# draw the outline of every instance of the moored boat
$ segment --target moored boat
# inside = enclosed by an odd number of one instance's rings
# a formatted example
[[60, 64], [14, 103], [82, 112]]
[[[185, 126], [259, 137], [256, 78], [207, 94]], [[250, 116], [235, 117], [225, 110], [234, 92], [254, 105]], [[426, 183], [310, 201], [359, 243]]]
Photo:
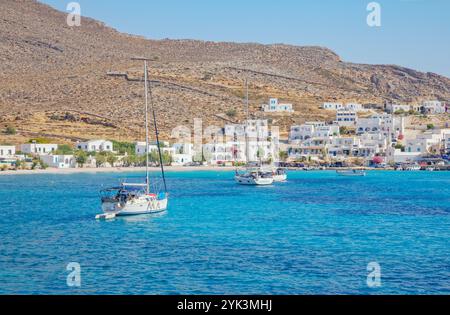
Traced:
[[363, 170], [339, 170], [335, 172], [341, 176], [365, 176], [368, 174]]
[[236, 183], [240, 184], [241, 185], [260, 185], [264, 186], [271, 185], [274, 183], [274, 178], [271, 172], [265, 172], [260, 168], [246, 168], [243, 173], [239, 173], [239, 171], [236, 171], [235, 178]]
[[[156, 117], [153, 103], [151, 103], [151, 107], [153, 118], [156, 140], [163, 183], [164, 191], [151, 191], [150, 187], [149, 170], [149, 155], [146, 151], [146, 177], [144, 183], [121, 183], [119, 187], [110, 188], [102, 191], [103, 195], [101, 199], [103, 214], [96, 216], [96, 219], [111, 219], [117, 216], [124, 216], [148, 214], [162, 212], [168, 209], [168, 196], [162, 156]], [[146, 150], [148, 150], [149, 144], [148, 111], [148, 76], [147, 63], [148, 59], [142, 58], [134, 58], [134, 60], [144, 60], [144, 77], [145, 99], [145, 112]]]

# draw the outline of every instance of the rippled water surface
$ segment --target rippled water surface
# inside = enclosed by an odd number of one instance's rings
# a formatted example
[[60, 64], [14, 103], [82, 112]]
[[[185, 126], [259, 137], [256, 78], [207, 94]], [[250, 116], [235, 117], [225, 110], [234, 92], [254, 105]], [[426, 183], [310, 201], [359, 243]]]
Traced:
[[[101, 174], [0, 176], [0, 293], [7, 294], [292, 294], [450, 294], [450, 172], [372, 172], [365, 178], [338, 177], [334, 172], [290, 173], [290, 182], [268, 187], [246, 187], [235, 185], [230, 172], [188, 172], [167, 174], [171, 197], [169, 211], [161, 215], [121, 218], [108, 222], [97, 222], [94, 218], [100, 211], [98, 191], [105, 186], [117, 184], [124, 174]], [[382, 269], [382, 287], [373, 289], [367, 286], [367, 264], [378, 261]], [[78, 262], [81, 266], [81, 288], [68, 288], [66, 267], [69, 262]]]

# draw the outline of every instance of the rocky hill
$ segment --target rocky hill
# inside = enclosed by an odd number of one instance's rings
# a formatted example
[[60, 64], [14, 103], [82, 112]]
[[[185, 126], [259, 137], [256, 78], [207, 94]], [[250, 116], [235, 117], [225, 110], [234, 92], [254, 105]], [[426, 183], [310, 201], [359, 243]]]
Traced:
[[276, 115], [269, 118], [284, 128], [294, 122], [315, 119], [331, 119], [330, 113], [319, 110], [319, 104], [325, 100], [354, 101], [369, 103], [388, 101], [412, 102], [431, 97], [450, 101], [450, 79], [431, 73], [424, 73], [393, 65], [364, 65], [343, 62], [334, 52], [322, 47], [299, 47], [279, 44], [273, 45], [222, 43], [187, 40], [150, 40], [117, 32], [98, 21], [82, 17], [81, 27], [69, 27], [66, 22], [66, 14], [33, 0], [1, 0], [0, 7], [0, 127], [14, 126], [19, 133], [14, 136], [0, 135], [0, 142], [20, 141], [32, 137], [41, 136], [64, 141], [102, 137], [124, 140], [142, 138], [142, 66], [129, 58], [136, 56], [152, 57], [150, 72], [156, 109], [164, 136], [168, 138], [173, 127], [180, 125], [192, 126], [193, 118], [203, 118], [205, 125], [213, 124], [222, 126], [227, 113], [236, 111], [236, 117], [227, 117], [236, 121], [243, 118], [242, 85], [245, 78], [249, 79], [252, 112], [260, 117], [259, 106], [270, 97], [277, 97], [294, 104], [296, 113], [292, 115]]

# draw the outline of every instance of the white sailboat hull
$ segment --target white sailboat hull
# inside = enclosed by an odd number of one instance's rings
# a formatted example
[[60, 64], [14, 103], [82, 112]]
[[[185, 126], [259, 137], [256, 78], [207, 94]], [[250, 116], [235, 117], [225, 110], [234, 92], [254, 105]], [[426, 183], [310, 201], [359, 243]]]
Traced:
[[287, 181], [287, 174], [283, 174], [281, 175], [274, 175], [273, 178], [274, 182], [283, 182]]
[[124, 204], [120, 204], [119, 202], [113, 202], [109, 201], [102, 203], [102, 208], [104, 213], [109, 214], [114, 214], [117, 216], [124, 216], [137, 215], [157, 213], [162, 212], [167, 210], [168, 204], [168, 198], [158, 200], [154, 198], [148, 198], [144, 197], [134, 200], [128, 201]]
[[235, 180], [238, 184], [243, 185], [272, 185], [274, 181], [274, 179], [272, 178], [256, 178], [244, 176], [235, 176]]

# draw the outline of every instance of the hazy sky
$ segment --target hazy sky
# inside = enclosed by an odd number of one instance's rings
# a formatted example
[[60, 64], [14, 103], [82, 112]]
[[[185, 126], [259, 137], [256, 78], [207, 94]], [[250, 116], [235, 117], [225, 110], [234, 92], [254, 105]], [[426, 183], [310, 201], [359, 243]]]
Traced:
[[[149, 38], [194, 39], [221, 41], [272, 43], [283, 43], [299, 45], [316, 45], [328, 47], [340, 55], [344, 61], [375, 64], [396, 64], [424, 71], [434, 72], [450, 77], [450, 0], [376, 0], [381, 6], [381, 27], [370, 28], [367, 24], [366, 19], [368, 14], [367, 7], [369, 0], [163, 0], [159, 1], [147, 0], [79, 0], [82, 16], [88, 16], [100, 20], [122, 32], [141, 35]], [[41, 0], [64, 12], [69, 1], [59, 0]]]

